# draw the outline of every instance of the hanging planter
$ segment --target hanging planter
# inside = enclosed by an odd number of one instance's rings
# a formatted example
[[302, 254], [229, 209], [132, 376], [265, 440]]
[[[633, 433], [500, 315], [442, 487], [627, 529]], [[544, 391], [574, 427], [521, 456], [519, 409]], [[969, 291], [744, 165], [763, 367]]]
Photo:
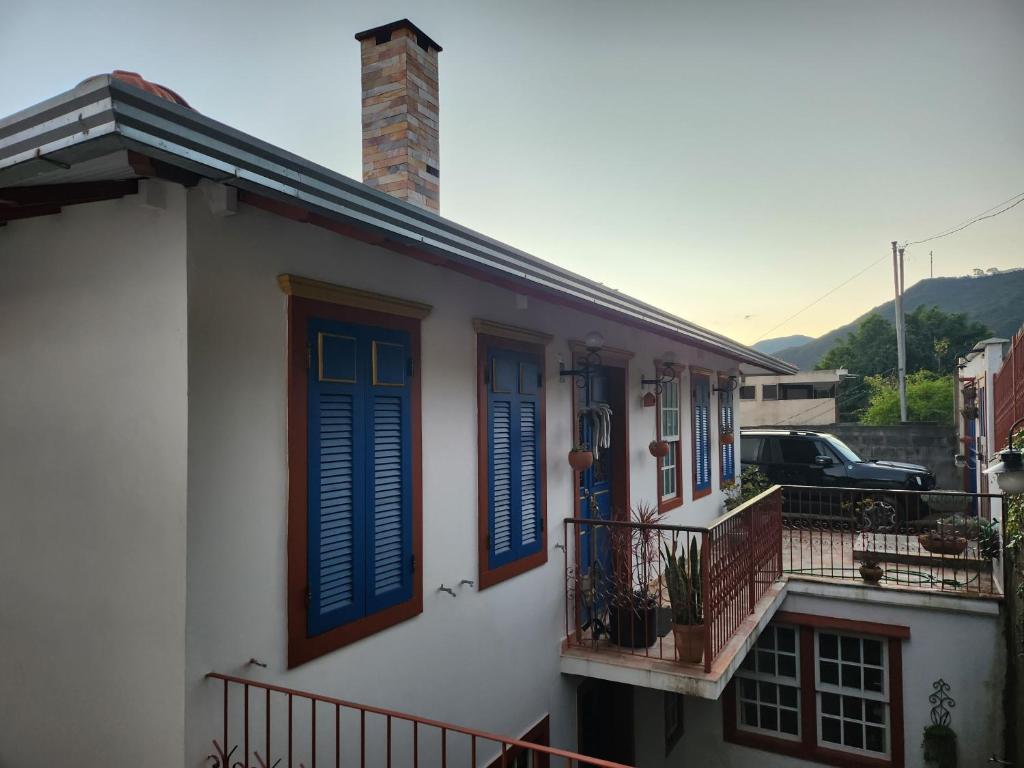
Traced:
[[979, 413], [979, 409], [977, 405], [966, 405], [961, 409], [961, 413], [965, 419], [970, 420], [978, 419]]
[[593, 465], [594, 459], [592, 451], [582, 446], [577, 446], [568, 452], [568, 461], [570, 465], [575, 472], [582, 472], [588, 469]]
[[662, 458], [668, 455], [670, 448], [669, 443], [663, 440], [654, 440], [649, 443], [649, 451], [654, 458]]
[[720, 436], [720, 441], [722, 445], [732, 445], [734, 442], [734, 435], [731, 431], [729, 432], [722, 432]]

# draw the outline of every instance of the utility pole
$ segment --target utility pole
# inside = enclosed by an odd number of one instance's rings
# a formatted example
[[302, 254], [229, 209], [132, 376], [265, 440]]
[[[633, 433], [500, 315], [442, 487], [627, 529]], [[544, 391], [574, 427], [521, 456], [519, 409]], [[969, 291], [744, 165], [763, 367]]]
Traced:
[[906, 361], [905, 338], [904, 317], [902, 300], [903, 296], [903, 277], [904, 273], [903, 262], [904, 249], [898, 247], [896, 241], [892, 241], [895, 296], [894, 302], [896, 325], [898, 364], [898, 384], [900, 407], [900, 417], [901, 423], [905, 423], [907, 419], [906, 388]]
[[930, 278], [934, 278], [934, 268], [933, 251], [930, 251]]

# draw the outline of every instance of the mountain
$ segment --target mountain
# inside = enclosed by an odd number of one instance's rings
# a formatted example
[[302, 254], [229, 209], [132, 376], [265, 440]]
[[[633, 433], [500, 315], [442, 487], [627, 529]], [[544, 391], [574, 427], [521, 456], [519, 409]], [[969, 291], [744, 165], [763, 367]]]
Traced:
[[813, 337], [800, 334], [767, 339], [759, 341], [752, 345], [752, 348], [766, 354], [774, 354], [784, 349], [800, 346], [814, 340]]
[[[906, 290], [904, 296], [904, 310], [906, 314], [921, 306], [937, 306], [946, 313], [964, 313], [973, 320], [985, 323], [996, 336], [1009, 338], [1024, 325], [1024, 268], [995, 274], [973, 277], [944, 277], [921, 280]], [[806, 343], [792, 345], [770, 353], [805, 370], [811, 370], [836, 342], [851, 332], [870, 314], [878, 314], [891, 322], [895, 320], [894, 302], [890, 301], [873, 309], [851, 322]]]

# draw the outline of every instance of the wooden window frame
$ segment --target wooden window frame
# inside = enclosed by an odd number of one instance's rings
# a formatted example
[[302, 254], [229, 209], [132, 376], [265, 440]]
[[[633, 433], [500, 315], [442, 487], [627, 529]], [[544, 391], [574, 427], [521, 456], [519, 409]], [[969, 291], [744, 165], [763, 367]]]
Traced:
[[[675, 466], [676, 494], [673, 498], [667, 499], [663, 498], [664, 490], [662, 459], [658, 459], [655, 463], [657, 473], [656, 478], [658, 505], [659, 512], [664, 513], [684, 505], [684, 492], [682, 462], [682, 384], [678, 376], [669, 384], [677, 386], [678, 436], [676, 440], [676, 462]], [[662, 440], [662, 395], [659, 391], [656, 395], [656, 440]], [[661, 366], [660, 361], [655, 361], [655, 369], [660, 370]]]
[[[292, 668], [414, 617], [422, 612], [422, 442], [420, 360], [420, 317], [407, 313], [401, 315], [358, 306], [349, 306], [305, 297], [298, 292], [291, 292], [282, 280], [282, 286], [288, 293], [288, 401], [287, 405], [288, 459], [287, 583], [288, 637], [288, 667]], [[307, 445], [308, 411], [307, 326], [312, 318], [397, 329], [409, 332], [413, 374], [410, 380], [411, 508], [411, 546], [414, 562], [411, 599], [313, 636], [308, 635], [307, 622], [308, 600], [307, 554], [308, 462]], [[390, 307], [382, 297], [378, 305], [383, 309]]]
[[[522, 340], [522, 336], [500, 335], [477, 332], [477, 372], [478, 452], [478, 589], [486, 589], [547, 563], [547, 542], [546, 411], [547, 392], [545, 347], [541, 344]], [[537, 489], [541, 520], [540, 547], [538, 551], [496, 568], [490, 566], [488, 541], [489, 525], [488, 438], [488, 392], [485, 378], [488, 350], [493, 348], [507, 349], [536, 355], [540, 363], [540, 373], [543, 384], [539, 399], [539, 476]]]
[[[713, 489], [711, 462], [711, 453], [713, 444], [711, 438], [711, 426], [710, 422], [712, 406], [711, 389], [712, 372], [701, 369], [691, 369], [690, 380], [691, 402], [691, 418], [690, 422], [691, 434], [691, 448], [692, 458], [691, 462], [692, 476], [691, 488], [694, 501], [712, 494]], [[697, 404], [696, 387], [696, 381], [701, 378], [706, 379], [708, 388], [708, 460], [709, 464], [708, 487], [703, 489], [698, 489], [697, 452], [697, 439], [696, 408]]]
[[[539, 746], [550, 747], [550, 715], [546, 715], [517, 740]], [[504, 768], [511, 765], [526, 748], [514, 745], [505, 751], [504, 756], [500, 755], [489, 764], [488, 768]], [[550, 762], [548, 753], [538, 750], [531, 753], [535, 756], [533, 768], [549, 768]]]
[[[799, 632], [800, 723], [801, 740], [795, 741], [747, 731], [738, 727], [735, 680], [730, 681], [722, 696], [723, 731], [726, 742], [841, 768], [901, 768], [905, 765], [902, 666], [902, 643], [910, 637], [909, 627], [783, 611], [778, 611], [772, 620], [796, 627]], [[818, 714], [816, 676], [815, 629], [870, 636], [886, 642], [887, 659], [890, 754], [888, 758], [876, 758], [848, 751], [820, 746], [818, 742]]]

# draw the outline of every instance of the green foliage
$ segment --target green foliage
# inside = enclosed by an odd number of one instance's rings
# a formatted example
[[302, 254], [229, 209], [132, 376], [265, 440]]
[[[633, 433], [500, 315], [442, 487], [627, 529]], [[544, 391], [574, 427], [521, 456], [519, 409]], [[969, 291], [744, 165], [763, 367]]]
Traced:
[[767, 476], [758, 470], [756, 466], [747, 466], [742, 471], [739, 484], [734, 484], [726, 490], [724, 503], [727, 510], [731, 510], [750, 500], [769, 488], [771, 484]]
[[670, 550], [667, 542], [664, 546], [665, 575], [672, 611], [673, 623], [680, 625], [700, 625], [704, 622], [699, 554], [696, 538], [691, 538], [688, 557], [685, 550], [677, 556], [675, 550], [675, 542]]
[[[847, 380], [841, 382], [839, 393], [841, 419], [845, 420], [862, 416], [877, 391], [867, 377], [886, 377], [894, 374], [897, 364], [897, 344], [894, 324], [877, 314], [871, 314], [854, 331], [836, 343], [816, 365], [817, 369], [847, 368], [851, 374], [865, 377], [865, 381]], [[957, 357], [970, 350], [976, 342], [992, 334], [984, 324], [972, 321], [964, 313], [945, 313], [936, 306], [921, 306], [906, 315], [907, 333], [907, 373], [923, 371], [946, 374], [952, 371]], [[951, 409], [940, 418], [910, 419], [946, 422], [952, 418]], [[898, 417], [895, 422], [865, 422], [870, 423], [898, 423]]]
[[[952, 426], [954, 415], [954, 380], [952, 375], [942, 376], [926, 370], [922, 370], [907, 376], [907, 402], [908, 420], [912, 422], [929, 422]], [[900, 424], [898, 387], [894, 377], [870, 376], [866, 380], [869, 391], [869, 401], [860, 418], [861, 423], [875, 425]]]

